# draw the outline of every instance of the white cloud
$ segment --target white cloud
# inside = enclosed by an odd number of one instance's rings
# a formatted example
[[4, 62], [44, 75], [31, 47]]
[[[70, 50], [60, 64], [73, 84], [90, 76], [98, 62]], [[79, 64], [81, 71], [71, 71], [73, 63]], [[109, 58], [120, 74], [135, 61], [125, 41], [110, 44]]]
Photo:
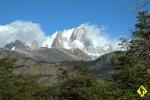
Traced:
[[105, 45], [106, 44], [108, 44], [109, 40], [106, 35], [108, 33], [105, 33], [105, 28], [103, 27], [99, 27], [95, 25], [93, 25], [86, 23], [88, 24], [81, 24], [79, 27], [79, 28], [82, 27], [86, 28], [87, 32], [87, 35], [90, 40], [92, 40], [92, 42], [93, 42], [95, 47], [100, 46], [101, 47]]
[[37, 40], [39, 44], [43, 44], [42, 43], [45, 39], [46, 37], [39, 24], [27, 21], [18, 21], [20, 20], [13, 22], [7, 25], [0, 25], [0, 47], [2, 47], [8, 43], [9, 43], [16, 40], [17, 39], [22, 41], [28, 44], [32, 44], [30, 43], [35, 40], [36, 42]]
[[71, 36], [74, 29], [75, 28], [70, 28], [72, 29], [67, 29], [63, 30], [62, 35], [62, 36], [67, 38], [69, 40]]
[[49, 48], [50, 48], [53, 42], [53, 41], [55, 38], [58, 32], [56, 32], [54, 33], [50, 36], [47, 36], [47, 37], [43, 43], [42, 47], [43, 46], [44, 48], [47, 44]]
[[113, 50], [117, 50], [121, 47], [118, 46], [118, 40], [112, 40], [112, 39], [108, 37], [108, 33], [106, 33], [106, 30], [104, 26], [102, 27], [96, 26], [98, 25], [94, 25], [87, 23], [86, 24], [82, 24], [77, 28], [84, 27], [87, 31], [87, 37], [92, 41], [95, 48], [98, 47], [103, 47], [109, 44], [111, 44], [113, 46]]

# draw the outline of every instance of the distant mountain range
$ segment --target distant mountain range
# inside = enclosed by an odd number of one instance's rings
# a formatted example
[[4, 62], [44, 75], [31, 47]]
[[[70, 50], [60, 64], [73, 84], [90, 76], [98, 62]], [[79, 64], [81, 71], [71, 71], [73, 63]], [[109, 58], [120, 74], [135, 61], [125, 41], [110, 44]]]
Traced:
[[[89, 57], [93, 60], [97, 59], [99, 57], [104, 54], [118, 50], [118, 47], [115, 45], [117, 44], [115, 41], [107, 39], [106, 36], [102, 36], [104, 35], [102, 34], [106, 32], [101, 31], [101, 28], [94, 28], [97, 26], [93, 26], [86, 24], [81, 24], [80, 26], [70, 29], [62, 31], [55, 32], [54, 34], [50, 34], [50, 36], [40, 37], [43, 39], [37, 39], [35, 36], [35, 40], [31, 35], [25, 37], [27, 38], [31, 38], [31, 36], [34, 39], [28, 40], [24, 40], [24, 38], [16, 37], [14, 38], [10, 36], [10, 40], [5, 43], [4, 40], [0, 42], [2, 42], [3, 46], [0, 47], [4, 47], [4, 45], [6, 45], [5, 48], [8, 50], [20, 52], [25, 51], [30, 51], [30, 49], [35, 50], [36, 48], [36, 50], [43, 47], [45, 48], [54, 49], [54, 48], [65, 53], [68, 51], [71, 56], [72, 57], [76, 58], [76, 55], [79, 56], [76, 54], [74, 54], [74, 50], [76, 53], [77, 51], [83, 54], [81, 57], [81, 54], [79, 60], [90, 60], [88, 59], [84, 59], [87, 57], [84, 57], [85, 55]], [[21, 47], [21, 50], [18, 49], [18, 45], [20, 49]], [[16, 42], [15, 39], [18, 39]], [[11, 33], [14, 34], [16, 33]], [[23, 34], [22, 32], [21, 34]], [[16, 43], [16, 47], [15, 45]], [[83, 55], [83, 59], [82, 57]], [[7, 44], [8, 43], [10, 44]]]
[[9, 56], [12, 56], [12, 54], [14, 58], [17, 58], [18, 54], [19, 55], [29, 58], [36, 60], [37, 62], [54, 63], [65, 61], [88, 61], [92, 60], [90, 56], [87, 55], [79, 49], [75, 49], [71, 50], [70, 48], [70, 50], [63, 48], [55, 48], [39, 47], [38, 44], [34, 41], [31, 46], [31, 47], [22, 42], [18, 40], [15, 41], [6, 45], [1, 51], [1, 53], [4, 52], [9, 52]]
[[88, 32], [90, 31], [88, 26], [84, 25], [80, 25], [79, 27], [72, 29], [72, 31], [70, 31], [69, 35], [63, 35], [67, 33], [65, 33], [57, 32], [55, 37], [54, 38], [50, 47], [48, 45], [50, 44], [46, 44], [45, 47], [40, 47], [38, 43], [38, 41], [33, 41], [31, 45], [28, 45], [19, 40], [17, 40], [6, 45], [4, 48], [10, 51], [10, 52], [13, 51], [36, 60], [41, 62], [45, 62], [52, 63], [66, 61], [88, 61], [97, 59], [99, 57], [104, 54], [115, 51], [117, 49], [112, 46], [112, 43], [101, 41], [100, 45], [93, 40], [92, 35]]

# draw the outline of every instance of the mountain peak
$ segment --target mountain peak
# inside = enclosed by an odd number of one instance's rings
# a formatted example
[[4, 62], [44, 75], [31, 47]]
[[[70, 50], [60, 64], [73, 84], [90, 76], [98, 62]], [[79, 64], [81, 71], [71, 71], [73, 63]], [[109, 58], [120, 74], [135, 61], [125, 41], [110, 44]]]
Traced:
[[33, 41], [31, 45], [31, 48], [34, 49], [38, 49], [39, 47], [39, 43], [38, 45], [37, 41]]
[[84, 37], [87, 32], [86, 28], [84, 27], [79, 27], [75, 29], [74, 30], [70, 38], [70, 41], [79, 40], [83, 39], [81, 38]]
[[60, 32], [58, 32], [56, 36], [57, 39], [62, 39], [62, 33]]
[[29, 49], [29, 46], [28, 46], [24, 43], [19, 40], [15, 40], [15, 41], [8, 44], [6, 44], [4, 48], [9, 50], [14, 51], [14, 50], [17, 51], [24, 51]]
[[59, 32], [58, 32], [53, 42], [51, 47], [56, 48], [63, 48], [62, 41], [63, 37], [62, 39], [62, 34]]
[[[101, 41], [97, 42], [97, 40], [93, 40], [98, 37], [92, 36], [96, 33], [93, 33], [93, 27], [91, 27], [87, 24], [83, 24], [78, 27], [73, 29], [74, 30], [70, 33], [70, 35], [71, 33], [70, 38], [68, 38], [63, 35], [65, 33], [62, 33], [58, 32], [54, 39], [52, 44], [51, 47], [56, 48], [62, 48], [76, 50], [74, 49], [79, 49], [85, 53], [90, 56], [94, 59], [98, 58], [100, 55], [113, 51], [114, 48], [113, 48], [112, 44], [108, 42], [106, 43], [105, 41]], [[95, 30], [94, 32], [96, 32]]]

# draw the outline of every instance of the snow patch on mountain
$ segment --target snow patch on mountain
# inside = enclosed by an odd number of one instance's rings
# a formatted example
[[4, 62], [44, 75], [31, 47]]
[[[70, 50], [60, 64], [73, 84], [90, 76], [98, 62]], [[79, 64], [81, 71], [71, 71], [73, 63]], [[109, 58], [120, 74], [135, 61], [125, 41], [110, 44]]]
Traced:
[[62, 36], [67, 38], [69, 40], [71, 36], [73, 31], [74, 31], [74, 28], [73, 28], [66, 30], [67, 29], [63, 30], [62, 35]]
[[14, 51], [16, 47], [15, 46], [10, 50], [13, 51]]

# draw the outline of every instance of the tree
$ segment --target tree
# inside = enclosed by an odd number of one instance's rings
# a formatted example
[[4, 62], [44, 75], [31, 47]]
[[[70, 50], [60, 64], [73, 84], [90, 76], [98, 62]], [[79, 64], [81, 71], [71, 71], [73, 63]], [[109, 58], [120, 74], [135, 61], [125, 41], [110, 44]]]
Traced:
[[150, 14], [147, 13], [149, 12], [144, 11], [140, 11], [137, 17], [137, 24], [134, 26], [136, 27], [134, 32], [132, 33], [133, 35], [133, 39], [131, 43], [133, 44], [131, 45], [132, 51], [138, 52], [137, 53], [137, 55], [141, 58], [146, 61], [149, 61], [150, 59], [149, 55], [150, 53]]
[[[117, 59], [118, 61], [115, 68], [116, 70], [116, 74], [113, 75], [113, 79], [116, 84], [116, 86], [118, 90], [122, 96], [121, 98], [132, 99], [130, 98], [137, 99], [138, 99], [138, 94], [137, 96], [136, 90], [141, 86], [139, 85], [143, 85], [147, 88], [150, 88], [150, 75], [148, 72], [150, 69], [150, 14], [149, 14], [145, 11], [140, 11], [138, 14], [137, 18], [137, 22], [135, 25], [135, 31], [131, 34], [133, 34], [133, 37], [130, 43], [130, 49], [126, 52], [125, 52], [121, 55], [119, 55]], [[148, 96], [150, 96], [149, 92], [147, 95], [143, 98], [148, 99]]]
[[129, 48], [129, 39], [125, 37], [122, 37], [119, 39], [121, 43], [118, 44], [121, 46], [122, 50], [127, 50], [128, 52]]
[[15, 75], [13, 72], [14, 67], [15, 69], [15, 64], [16, 60], [14, 59], [7, 58], [3, 58], [1, 59], [0, 60], [0, 100], [36, 100], [34, 99], [39, 98], [43, 100], [44, 99], [48, 97], [48, 91], [47, 93], [48, 88], [46, 86], [46, 88], [42, 86], [39, 86], [37, 83], [37, 78], [38, 80], [39, 76], [33, 76], [29, 75], [27, 76]]
[[150, 38], [150, 14], [149, 16], [148, 12], [144, 11], [140, 11], [137, 17], [137, 22], [135, 26], [136, 27], [134, 33], [133, 31], [133, 36], [134, 38], [140, 40], [138, 39], [142, 40], [144, 39], [145, 40], [149, 40]]
[[[54, 90], [60, 90], [58, 91], [53, 91], [54, 94], [53, 94], [56, 99], [57, 97], [57, 100], [97, 100], [111, 98], [110, 96], [109, 98], [109, 93], [107, 96], [105, 92], [107, 91], [105, 87], [105, 84], [100, 84], [97, 80], [97, 79], [93, 77], [88, 74], [87, 69], [85, 69], [81, 67], [78, 64], [76, 67], [75, 65], [74, 71], [71, 73], [66, 72], [67, 70], [65, 72], [65, 73], [69, 73], [67, 74], [62, 74], [61, 74], [59, 79], [62, 79], [62, 80], [59, 81], [56, 89]], [[64, 79], [65, 78], [62, 78], [62, 75], [66, 76], [67, 75], [67, 78]], [[61, 70], [61, 72], [64, 72], [64, 71]]]

